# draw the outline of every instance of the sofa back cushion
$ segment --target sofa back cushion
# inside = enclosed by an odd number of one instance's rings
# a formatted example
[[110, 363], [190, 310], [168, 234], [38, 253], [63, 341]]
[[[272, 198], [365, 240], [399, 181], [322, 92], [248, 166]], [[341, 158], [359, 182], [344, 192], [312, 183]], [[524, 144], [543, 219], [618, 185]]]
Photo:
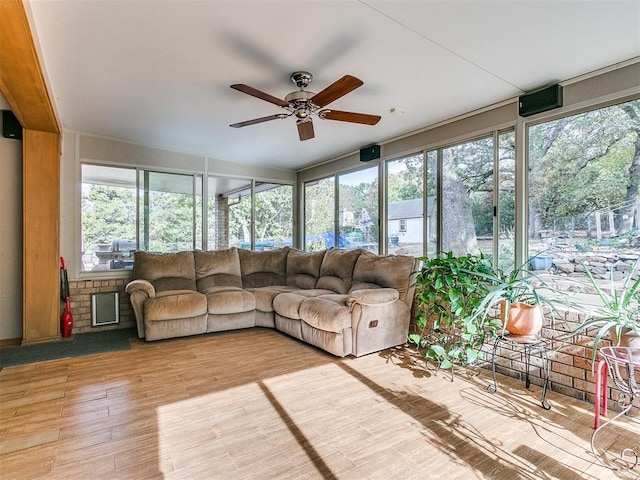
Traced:
[[133, 279], [143, 279], [149, 281], [154, 287], [157, 292], [172, 290], [196, 290], [194, 254], [190, 251], [186, 251], [174, 253], [152, 253], [137, 251], [134, 256]]
[[285, 285], [286, 279], [286, 263], [289, 246], [281, 249], [270, 251], [253, 251], [241, 249], [238, 250], [242, 279], [242, 286], [245, 288], [256, 288], [275, 285], [281, 286]]
[[350, 291], [373, 288], [392, 288], [398, 290], [400, 299], [410, 304], [411, 300], [408, 297], [413, 295], [413, 290], [410, 286], [415, 282], [412, 274], [417, 267], [417, 262], [415, 258], [410, 256], [401, 256], [387, 255], [389, 256], [376, 255], [369, 252], [363, 252], [358, 258], [353, 271], [353, 281]]
[[290, 249], [287, 256], [286, 269], [286, 285], [292, 287], [303, 289], [314, 289], [318, 280], [320, 273], [320, 268], [326, 251], [312, 252], [307, 252], [294, 249]]
[[341, 294], [347, 293], [351, 287], [354, 267], [358, 258], [363, 251], [359, 249], [355, 250], [342, 250], [334, 247], [326, 251], [321, 264], [320, 271], [320, 276], [316, 285], [316, 289], [325, 289], [334, 291]]
[[238, 250], [234, 247], [229, 249], [213, 251], [196, 251], [194, 255], [195, 257], [195, 269], [197, 288], [201, 292], [211, 287], [223, 286], [242, 287], [241, 271]]

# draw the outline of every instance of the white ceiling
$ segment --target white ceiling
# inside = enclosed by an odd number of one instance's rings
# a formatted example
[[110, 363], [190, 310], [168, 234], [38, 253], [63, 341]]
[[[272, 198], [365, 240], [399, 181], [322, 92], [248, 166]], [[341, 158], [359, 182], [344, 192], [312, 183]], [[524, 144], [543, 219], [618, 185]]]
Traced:
[[[475, 109], [518, 96], [524, 92], [640, 56], [640, 1], [490, 1], [292, 0], [283, 1], [27, 0], [33, 30], [63, 128], [235, 162], [295, 169], [352, 152], [370, 143], [380, 142]], [[382, 115], [376, 127], [314, 119], [315, 139], [299, 142], [294, 117], [233, 129], [229, 124], [281, 112], [280, 107], [228, 88], [233, 83], [244, 83], [280, 98], [297, 89], [288, 78], [293, 71], [306, 70], [315, 76], [308, 90], [318, 92], [347, 73], [364, 80], [364, 85], [330, 105], [335, 109]], [[406, 111], [402, 117], [389, 113], [392, 108]]]

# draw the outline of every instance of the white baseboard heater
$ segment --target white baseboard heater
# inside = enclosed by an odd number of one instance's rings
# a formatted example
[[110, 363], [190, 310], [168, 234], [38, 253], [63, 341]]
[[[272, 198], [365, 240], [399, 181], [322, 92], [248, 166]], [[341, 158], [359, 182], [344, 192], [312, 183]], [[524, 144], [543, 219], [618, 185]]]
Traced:
[[119, 297], [118, 292], [111, 292], [107, 293], [97, 293], [91, 294], [92, 327], [106, 325], [117, 324], [120, 322], [119, 315]]

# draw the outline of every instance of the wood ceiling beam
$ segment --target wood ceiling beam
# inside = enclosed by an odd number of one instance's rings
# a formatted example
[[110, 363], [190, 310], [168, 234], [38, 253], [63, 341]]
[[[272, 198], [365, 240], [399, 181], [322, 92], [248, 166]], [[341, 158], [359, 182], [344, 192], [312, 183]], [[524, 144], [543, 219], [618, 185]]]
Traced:
[[22, 0], [0, 0], [0, 90], [8, 102], [23, 128], [50, 133], [61, 133], [46, 85], [29, 25], [25, 8]]

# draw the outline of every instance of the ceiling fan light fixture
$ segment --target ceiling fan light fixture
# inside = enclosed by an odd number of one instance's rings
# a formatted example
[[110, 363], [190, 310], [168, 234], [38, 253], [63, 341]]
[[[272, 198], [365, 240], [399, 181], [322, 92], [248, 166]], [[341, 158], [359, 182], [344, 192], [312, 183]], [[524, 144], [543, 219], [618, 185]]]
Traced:
[[298, 88], [303, 89], [307, 87], [311, 82], [314, 76], [310, 73], [305, 71], [297, 71], [291, 74], [291, 80]]
[[310, 119], [310, 116], [312, 112], [307, 108], [306, 107], [302, 107], [295, 110], [295, 114], [298, 119], [303, 120]]

